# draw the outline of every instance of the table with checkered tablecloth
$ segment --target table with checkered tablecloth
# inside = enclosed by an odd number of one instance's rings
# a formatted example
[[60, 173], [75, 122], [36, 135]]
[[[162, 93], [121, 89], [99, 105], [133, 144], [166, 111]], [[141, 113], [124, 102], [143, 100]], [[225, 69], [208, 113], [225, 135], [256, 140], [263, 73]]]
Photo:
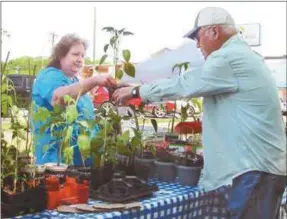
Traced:
[[[182, 186], [177, 181], [173, 183], [168, 183], [155, 180], [150, 180], [149, 183], [155, 183], [159, 186], [159, 191], [154, 193], [153, 195], [139, 200], [142, 204], [141, 209], [132, 209], [121, 212], [117, 211], [105, 213], [78, 213], [68, 214], [60, 213], [55, 210], [48, 210], [38, 213], [25, 215], [17, 218], [42, 218], [40, 219], [49, 218], [53, 219], [64, 218], [84, 218], [105, 219], [109, 218], [122, 219], [146, 219], [150, 218], [167, 219], [171, 218], [190, 219], [210, 219], [208, 218], [217, 219], [227, 219], [226, 203], [227, 197], [227, 192], [230, 187], [223, 187], [215, 191], [205, 192], [201, 189], [197, 187]], [[283, 196], [282, 203], [286, 205], [286, 197], [287, 187]], [[89, 200], [88, 204], [94, 204], [101, 201], [90, 200]]]

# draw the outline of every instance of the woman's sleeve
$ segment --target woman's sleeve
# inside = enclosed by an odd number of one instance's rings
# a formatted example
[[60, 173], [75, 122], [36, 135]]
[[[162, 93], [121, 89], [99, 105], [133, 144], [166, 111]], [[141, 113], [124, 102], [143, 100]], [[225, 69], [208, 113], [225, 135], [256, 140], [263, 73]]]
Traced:
[[35, 84], [34, 87], [35, 91], [33, 93], [38, 95], [43, 99], [44, 99], [50, 103], [51, 105], [53, 95], [55, 90], [58, 88], [69, 84], [67, 79], [63, 74], [63, 73], [55, 69], [54, 69], [43, 73], [43, 75], [35, 80]]

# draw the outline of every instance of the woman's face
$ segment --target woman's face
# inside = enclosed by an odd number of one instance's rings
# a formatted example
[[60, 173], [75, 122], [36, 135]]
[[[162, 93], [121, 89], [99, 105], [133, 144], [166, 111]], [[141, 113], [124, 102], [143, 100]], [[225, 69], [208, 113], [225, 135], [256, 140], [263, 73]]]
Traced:
[[84, 63], [85, 49], [83, 45], [84, 44], [78, 43], [72, 46], [66, 55], [66, 56], [60, 59], [61, 69], [63, 71], [70, 77], [72, 77], [79, 73]]

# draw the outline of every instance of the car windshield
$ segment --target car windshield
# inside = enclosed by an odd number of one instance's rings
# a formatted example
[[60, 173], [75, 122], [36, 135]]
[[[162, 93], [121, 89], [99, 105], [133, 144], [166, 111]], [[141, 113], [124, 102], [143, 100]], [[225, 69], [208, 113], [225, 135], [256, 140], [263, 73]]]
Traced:
[[14, 77], [10, 77], [10, 78], [12, 81], [15, 87], [22, 87], [23, 85], [23, 77], [21, 76], [12, 76]]
[[266, 60], [266, 63], [270, 70], [271, 70], [272, 74], [272, 75], [275, 79], [276, 83], [278, 87], [286, 87], [286, 58], [285, 60], [283, 59], [279, 60], [279, 59], [277, 60]]

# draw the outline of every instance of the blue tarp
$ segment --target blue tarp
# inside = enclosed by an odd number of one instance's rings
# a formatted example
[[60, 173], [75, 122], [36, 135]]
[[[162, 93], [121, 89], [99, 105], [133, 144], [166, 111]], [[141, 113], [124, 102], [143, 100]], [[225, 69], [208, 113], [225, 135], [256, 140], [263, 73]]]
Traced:
[[270, 60], [266, 61], [266, 62], [272, 73], [272, 75], [275, 79], [277, 86], [277, 87], [282, 88], [286, 88], [286, 60], [277, 61], [279, 60], [273, 61]]

